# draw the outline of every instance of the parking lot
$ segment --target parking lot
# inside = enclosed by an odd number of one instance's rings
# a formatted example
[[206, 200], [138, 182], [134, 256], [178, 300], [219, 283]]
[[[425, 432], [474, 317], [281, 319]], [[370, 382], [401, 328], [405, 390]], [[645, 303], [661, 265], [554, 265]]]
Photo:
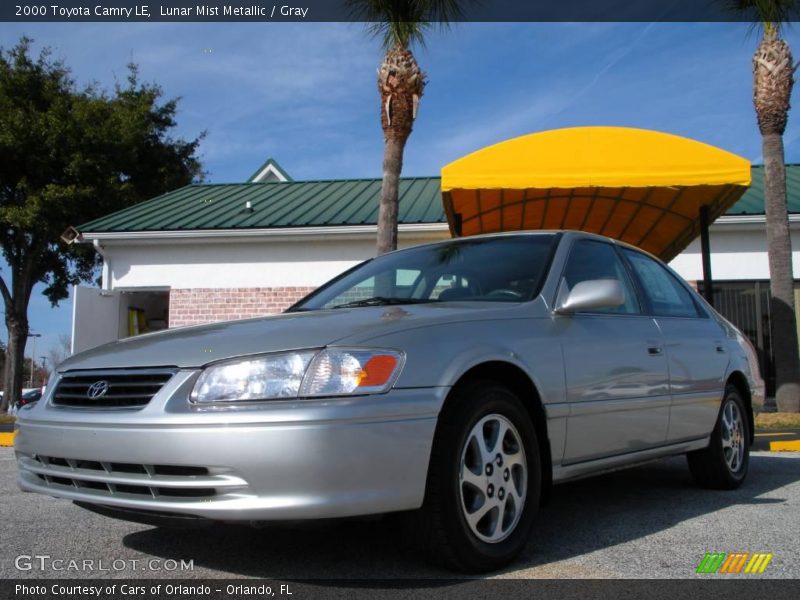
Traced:
[[[692, 578], [705, 552], [770, 552], [775, 555], [762, 577], [793, 578], [800, 576], [798, 524], [800, 520], [800, 454], [756, 452], [752, 456], [750, 478], [742, 488], [733, 492], [704, 491], [693, 486], [683, 458], [663, 460], [628, 470], [558, 486], [549, 505], [540, 512], [538, 527], [522, 558], [497, 576], [509, 578]], [[125, 577], [152, 578], [170, 577], [213, 578], [259, 577], [283, 580], [327, 578], [450, 578], [452, 574], [428, 565], [404, 539], [398, 520], [346, 521], [256, 529], [242, 526], [220, 526], [194, 531], [172, 531], [108, 519], [78, 508], [66, 501], [19, 491], [15, 483], [16, 471], [12, 448], [0, 448], [0, 486], [3, 491], [0, 506], [0, 537], [3, 541], [0, 568], [1, 578]], [[33, 567], [22, 572], [15, 567], [16, 556], [48, 555], [51, 560], [92, 560], [95, 568], [89, 572]], [[177, 572], [166, 568], [181, 560], [192, 561], [193, 571]], [[754, 577], [741, 575], [705, 575], [701, 577]], [[160, 570], [150, 571], [146, 566], [151, 560]]]

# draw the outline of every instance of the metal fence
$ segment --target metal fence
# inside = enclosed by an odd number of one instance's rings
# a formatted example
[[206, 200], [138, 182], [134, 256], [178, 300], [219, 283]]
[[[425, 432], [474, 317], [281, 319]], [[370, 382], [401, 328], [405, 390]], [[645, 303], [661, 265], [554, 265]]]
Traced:
[[[713, 286], [713, 303], [716, 310], [735, 325], [748, 337], [755, 347], [758, 354], [762, 376], [765, 380], [768, 396], [774, 396], [775, 374], [774, 370], [768, 281], [746, 281], [722, 282], [714, 281]], [[698, 291], [703, 292], [703, 283], [698, 281]]]

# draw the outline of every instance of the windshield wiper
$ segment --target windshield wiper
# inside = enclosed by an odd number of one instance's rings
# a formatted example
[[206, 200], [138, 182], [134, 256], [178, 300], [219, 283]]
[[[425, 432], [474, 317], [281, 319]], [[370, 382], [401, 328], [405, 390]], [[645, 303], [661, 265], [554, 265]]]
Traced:
[[392, 297], [376, 296], [372, 297], [353, 301], [333, 306], [332, 309], [358, 307], [381, 306], [391, 305], [414, 304], [436, 302], [435, 299], [402, 298], [398, 297]]

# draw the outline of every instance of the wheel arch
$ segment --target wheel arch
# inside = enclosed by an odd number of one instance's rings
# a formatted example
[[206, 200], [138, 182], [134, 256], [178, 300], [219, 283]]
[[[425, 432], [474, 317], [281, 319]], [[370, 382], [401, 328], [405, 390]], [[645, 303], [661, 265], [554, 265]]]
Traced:
[[489, 380], [509, 387], [522, 401], [534, 426], [540, 451], [542, 474], [541, 505], [545, 505], [549, 499], [552, 483], [552, 459], [547, 427], [546, 415], [540, 394], [535, 384], [529, 375], [517, 365], [510, 362], [499, 360], [490, 360], [472, 366], [461, 375], [454, 384], [444, 403], [442, 410], [449, 406], [455, 395], [454, 390], [471, 380]]
[[746, 376], [742, 372], [737, 370], [730, 373], [726, 381], [726, 385], [734, 385], [741, 395], [747, 409], [747, 416], [749, 428], [749, 443], [752, 445], [754, 441], [754, 413], [752, 403], [752, 399], [750, 390]]

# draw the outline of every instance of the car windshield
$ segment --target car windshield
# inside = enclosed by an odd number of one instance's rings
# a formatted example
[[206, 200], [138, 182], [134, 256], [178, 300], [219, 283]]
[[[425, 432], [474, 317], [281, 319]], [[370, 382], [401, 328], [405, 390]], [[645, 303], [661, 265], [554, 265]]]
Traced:
[[515, 302], [530, 300], [538, 294], [557, 236], [548, 233], [461, 240], [413, 248], [385, 255], [362, 264], [327, 284], [294, 306], [289, 311], [300, 311], [386, 305], [460, 301]]

